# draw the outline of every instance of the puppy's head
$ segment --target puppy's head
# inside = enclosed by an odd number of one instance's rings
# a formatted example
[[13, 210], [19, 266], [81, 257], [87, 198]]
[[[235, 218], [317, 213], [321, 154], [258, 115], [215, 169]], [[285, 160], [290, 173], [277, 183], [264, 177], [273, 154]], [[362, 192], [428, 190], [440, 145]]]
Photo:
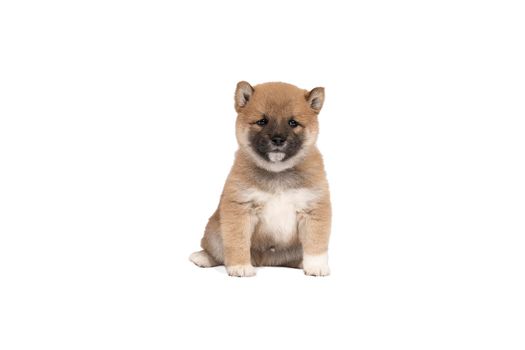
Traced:
[[286, 83], [267, 83], [253, 86], [244, 81], [237, 83], [235, 94], [235, 108], [238, 114], [236, 125], [236, 134], [239, 145], [257, 165], [269, 171], [277, 172], [292, 168], [302, 160], [316, 141], [318, 133], [318, 120], [317, 116], [321, 109], [324, 101], [324, 88], [318, 87], [308, 91]]

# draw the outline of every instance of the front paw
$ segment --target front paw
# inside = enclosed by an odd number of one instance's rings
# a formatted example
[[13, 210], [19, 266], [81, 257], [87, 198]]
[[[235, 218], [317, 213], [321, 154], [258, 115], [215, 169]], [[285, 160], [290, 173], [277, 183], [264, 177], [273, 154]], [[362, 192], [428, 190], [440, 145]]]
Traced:
[[327, 252], [319, 255], [312, 255], [304, 254], [303, 261], [303, 270], [306, 275], [315, 276], [328, 276], [330, 273], [330, 269], [328, 263], [328, 259]]
[[242, 277], [250, 277], [255, 276], [256, 272], [255, 268], [252, 265], [248, 264], [246, 265], [238, 265], [226, 266], [227, 271], [229, 276]]

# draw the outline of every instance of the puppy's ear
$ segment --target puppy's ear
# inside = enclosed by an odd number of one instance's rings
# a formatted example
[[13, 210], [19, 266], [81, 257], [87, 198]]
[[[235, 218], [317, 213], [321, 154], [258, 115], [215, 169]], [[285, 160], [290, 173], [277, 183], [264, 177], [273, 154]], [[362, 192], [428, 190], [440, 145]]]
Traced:
[[317, 112], [319, 112], [323, 106], [325, 93], [324, 95], [324, 87], [316, 87], [306, 94], [306, 98], [311, 108]]
[[235, 109], [238, 111], [246, 105], [250, 99], [252, 95], [254, 90], [253, 88], [248, 82], [244, 81], [240, 81], [237, 85], [235, 93]]

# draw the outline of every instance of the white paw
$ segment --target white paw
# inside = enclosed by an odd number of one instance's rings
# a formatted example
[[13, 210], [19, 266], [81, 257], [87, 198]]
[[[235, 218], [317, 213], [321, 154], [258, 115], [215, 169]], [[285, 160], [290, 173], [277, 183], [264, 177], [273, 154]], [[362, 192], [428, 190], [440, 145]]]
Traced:
[[330, 269], [328, 263], [328, 257], [327, 252], [319, 255], [312, 255], [304, 254], [303, 259], [303, 270], [306, 275], [315, 276], [326, 276], [330, 274]]
[[209, 267], [216, 266], [216, 263], [206, 251], [202, 250], [202, 251], [195, 252], [190, 255], [189, 260], [191, 261], [196, 265], [200, 267]]
[[227, 266], [226, 268], [228, 273], [228, 275], [232, 276], [241, 277], [248, 277], [255, 276], [256, 272], [255, 268], [251, 265], [235, 265], [231, 266]]

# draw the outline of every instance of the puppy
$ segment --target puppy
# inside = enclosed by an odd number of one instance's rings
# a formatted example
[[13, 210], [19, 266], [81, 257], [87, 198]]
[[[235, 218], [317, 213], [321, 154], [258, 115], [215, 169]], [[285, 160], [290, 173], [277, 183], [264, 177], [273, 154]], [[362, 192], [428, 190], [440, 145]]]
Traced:
[[201, 267], [224, 265], [230, 276], [253, 276], [256, 272], [254, 266], [282, 266], [302, 268], [306, 275], [325, 276], [329, 274], [328, 258], [327, 253], [331, 223], [331, 202], [322, 157], [316, 146], [318, 131], [318, 115], [324, 103], [324, 88], [318, 87], [308, 91], [286, 83], [266, 83], [252, 87], [249, 83], [242, 81], [237, 84], [234, 99], [237, 113], [236, 136], [239, 146], [234, 163], [225, 184], [218, 208], [208, 221], [201, 243], [203, 250], [194, 253], [189, 257], [192, 262]]

